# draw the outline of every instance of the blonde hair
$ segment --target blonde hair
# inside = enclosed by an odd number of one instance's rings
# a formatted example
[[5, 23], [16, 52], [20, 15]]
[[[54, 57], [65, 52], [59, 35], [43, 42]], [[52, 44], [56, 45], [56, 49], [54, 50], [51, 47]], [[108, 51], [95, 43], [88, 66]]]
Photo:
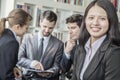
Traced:
[[0, 21], [0, 36], [1, 36], [5, 29], [5, 23], [7, 19], [5, 18], [1, 18]]
[[0, 34], [1, 36], [4, 31], [5, 27], [5, 22], [8, 21], [9, 27], [13, 27], [14, 25], [19, 24], [21, 28], [22, 27], [26, 24], [27, 24], [27, 22], [32, 20], [32, 16], [28, 13], [22, 9], [20, 9], [16, 8], [18, 9], [13, 9], [9, 14], [7, 18], [2, 18], [0, 21]]
[[13, 25], [19, 24], [22, 28], [23, 26], [24, 25], [25, 25], [27, 21], [31, 21], [32, 20], [32, 16], [28, 13], [22, 9], [15, 9], [11, 11], [8, 16], [8, 22], [10, 27], [15, 26]]

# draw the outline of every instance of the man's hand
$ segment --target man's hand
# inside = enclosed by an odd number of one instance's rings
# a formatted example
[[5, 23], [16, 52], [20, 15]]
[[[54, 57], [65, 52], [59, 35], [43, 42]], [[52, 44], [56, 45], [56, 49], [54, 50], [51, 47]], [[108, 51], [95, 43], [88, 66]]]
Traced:
[[42, 77], [46, 77], [50, 75], [50, 73], [45, 73], [47, 72], [43, 73], [45, 72], [40, 73], [42, 72], [38, 73], [38, 75]]
[[43, 72], [44, 69], [42, 64], [41, 63], [41, 62], [36, 61], [34, 67], [35, 69], [42, 70]]
[[75, 41], [71, 39], [72, 40], [68, 40], [66, 45], [65, 50], [66, 53], [70, 53], [73, 48], [75, 45]]

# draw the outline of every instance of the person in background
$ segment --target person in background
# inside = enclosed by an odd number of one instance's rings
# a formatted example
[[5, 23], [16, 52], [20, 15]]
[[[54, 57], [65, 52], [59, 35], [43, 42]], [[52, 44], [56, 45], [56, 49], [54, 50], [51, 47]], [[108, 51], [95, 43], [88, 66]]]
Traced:
[[120, 32], [118, 24], [118, 19], [115, 8], [114, 7], [112, 3], [108, 0], [95, 0], [91, 2], [86, 9], [85, 12], [83, 20], [83, 24], [81, 27], [81, 32], [79, 40], [80, 45], [77, 47], [74, 59], [74, 63], [72, 80], [120, 80]]
[[[57, 20], [57, 16], [53, 11], [47, 10], [45, 11], [41, 14], [40, 23], [40, 27], [41, 27], [39, 32], [37, 33], [32, 34], [28, 34], [23, 37], [23, 40], [19, 50], [18, 59], [18, 65], [24, 68], [23, 73], [27, 75], [28, 73], [29, 75], [29, 73], [28, 69], [39, 70], [43, 71], [42, 73], [38, 73], [36, 72], [33, 77], [32, 79], [35, 80], [59, 80], [58, 77], [59, 79], [60, 64], [59, 66], [62, 57], [64, 44], [63, 43], [63, 42], [59, 40], [50, 33], [52, 33], [54, 28], [55, 28], [55, 25]], [[52, 72], [52, 74], [50, 73], [45, 73], [43, 72], [47, 70]], [[24, 73], [25, 72], [27, 73]]]
[[65, 44], [65, 48], [62, 60], [61, 59], [61, 63], [62, 73], [67, 74], [65, 75], [69, 78], [71, 78], [72, 72], [73, 71], [69, 71], [71, 67], [71, 66], [73, 63], [74, 55], [75, 51], [75, 47], [78, 46], [76, 45], [80, 43], [77, 43], [79, 38], [80, 33], [80, 29], [83, 17], [82, 15], [78, 14], [74, 14], [70, 16], [66, 19], [66, 23], [68, 28], [70, 38], [69, 39]]
[[[12, 10], [9, 14], [7, 18], [2, 18], [0, 21], [0, 28], [1, 32], [0, 35], [1, 33], [0, 40], [0, 80], [15, 80], [15, 77], [13, 73], [13, 68], [15, 67], [18, 60], [18, 56], [17, 58], [18, 54], [19, 44], [17, 38], [17, 36], [22, 37], [26, 32], [29, 26], [31, 19], [32, 21], [32, 16], [23, 10], [21, 9], [16, 9]], [[8, 21], [9, 27], [8, 29], [5, 29], [5, 22]]]

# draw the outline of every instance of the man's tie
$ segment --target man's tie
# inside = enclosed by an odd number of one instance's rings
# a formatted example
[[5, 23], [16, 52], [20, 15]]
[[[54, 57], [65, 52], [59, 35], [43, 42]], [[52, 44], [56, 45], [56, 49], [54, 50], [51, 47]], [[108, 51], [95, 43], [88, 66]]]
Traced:
[[41, 40], [39, 48], [37, 57], [39, 57], [36, 59], [40, 61], [43, 55], [43, 47], [44, 49], [43, 44], [44, 38], [41, 38]]

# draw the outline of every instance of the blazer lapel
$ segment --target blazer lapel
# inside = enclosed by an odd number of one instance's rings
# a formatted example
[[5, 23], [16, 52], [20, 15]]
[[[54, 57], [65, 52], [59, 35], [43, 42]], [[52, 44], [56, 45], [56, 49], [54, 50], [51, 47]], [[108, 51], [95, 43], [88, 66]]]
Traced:
[[[78, 65], [76, 67], [77, 71], [76, 69], [77, 72], [77, 74], [78, 80], [80, 78], [80, 74], [84, 61], [86, 53], [83, 51], [82, 52], [80, 46], [77, 46], [76, 49], [76, 53], [74, 54], [77, 54], [77, 58], [76, 56], [77, 62], [74, 63]], [[75, 59], [74, 58], [74, 60], [75, 60]]]
[[33, 53], [33, 59], [37, 59], [36, 58], [38, 54], [38, 34], [36, 34], [32, 37], [34, 37], [33, 40], [33, 51], [34, 55]]
[[85, 75], [85, 78], [88, 78], [86, 80], [88, 79], [97, 67], [104, 56], [105, 53], [110, 43], [110, 41], [108, 40], [104, 42], [96, 53], [95, 55], [89, 64], [84, 74], [83, 79]]

